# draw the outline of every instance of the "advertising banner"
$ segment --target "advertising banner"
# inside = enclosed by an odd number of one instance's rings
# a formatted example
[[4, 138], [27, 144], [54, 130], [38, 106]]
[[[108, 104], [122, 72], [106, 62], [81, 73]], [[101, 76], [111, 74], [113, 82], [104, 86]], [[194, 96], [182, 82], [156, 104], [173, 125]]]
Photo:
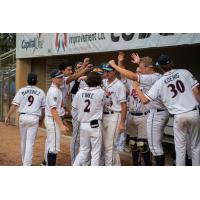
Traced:
[[33, 34], [29, 33], [18, 33], [17, 36], [17, 50], [16, 54], [17, 58], [36, 57], [48, 56], [57, 55], [80, 54], [88, 53], [103, 52], [134, 49], [152, 48], [159, 47], [172, 46], [194, 44], [200, 43], [200, 33], [37, 33]]

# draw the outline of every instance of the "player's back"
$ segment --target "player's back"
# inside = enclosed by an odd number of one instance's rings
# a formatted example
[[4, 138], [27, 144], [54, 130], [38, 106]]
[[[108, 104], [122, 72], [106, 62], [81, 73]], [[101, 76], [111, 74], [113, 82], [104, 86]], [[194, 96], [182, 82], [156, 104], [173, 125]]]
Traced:
[[22, 113], [30, 114], [35, 115], [41, 115], [41, 110], [42, 106], [44, 109], [45, 105], [45, 95], [44, 91], [39, 88], [35, 86], [27, 86], [25, 87], [20, 89], [17, 93], [14, 99], [13, 98], [13, 103], [19, 105], [19, 112]]
[[170, 113], [175, 114], [184, 113], [182, 112], [187, 112], [195, 108], [195, 106], [199, 104], [198, 103], [193, 93], [192, 89], [198, 85], [198, 84], [197, 80], [195, 80], [191, 73], [187, 70], [180, 69], [178, 70], [172, 70], [164, 74], [164, 75], [159, 83], [158, 87], [160, 87], [159, 92], [161, 94], [161, 98], [166, 107], [169, 109]]
[[79, 90], [75, 97], [74, 98], [73, 103], [76, 108], [78, 111], [78, 121], [83, 122], [89, 122], [93, 120], [98, 120], [102, 119], [103, 107], [103, 100], [105, 96], [105, 92], [100, 88], [102, 87], [86, 87], [84, 88]]
[[143, 92], [145, 92], [145, 93], [149, 91], [149, 90], [155, 82], [161, 78], [162, 76], [162, 75], [158, 73], [155, 73], [151, 74], [138, 74], [138, 81], [141, 85], [142, 89], [143, 87]]

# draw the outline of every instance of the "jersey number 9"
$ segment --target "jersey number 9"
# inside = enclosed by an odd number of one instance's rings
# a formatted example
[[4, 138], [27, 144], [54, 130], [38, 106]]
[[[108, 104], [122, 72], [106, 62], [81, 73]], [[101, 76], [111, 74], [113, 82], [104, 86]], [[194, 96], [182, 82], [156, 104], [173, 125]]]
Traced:
[[34, 101], [34, 97], [32, 95], [28, 97], [28, 98], [29, 105], [27, 106], [31, 106], [32, 105]]

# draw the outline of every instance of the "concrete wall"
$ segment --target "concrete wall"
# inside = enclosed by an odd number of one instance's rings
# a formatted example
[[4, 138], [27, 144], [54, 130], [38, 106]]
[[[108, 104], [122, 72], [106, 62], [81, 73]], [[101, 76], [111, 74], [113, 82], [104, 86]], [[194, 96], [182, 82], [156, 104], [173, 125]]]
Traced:
[[27, 84], [27, 77], [29, 72], [31, 72], [31, 60], [23, 59], [17, 59], [16, 62], [16, 91], [20, 89], [22, 87], [26, 86]]
[[40, 58], [38, 59], [33, 59], [31, 62], [31, 71], [37, 74], [38, 78], [38, 81], [37, 86], [44, 90], [45, 92], [46, 90], [45, 84], [46, 76], [46, 59], [44, 58]]

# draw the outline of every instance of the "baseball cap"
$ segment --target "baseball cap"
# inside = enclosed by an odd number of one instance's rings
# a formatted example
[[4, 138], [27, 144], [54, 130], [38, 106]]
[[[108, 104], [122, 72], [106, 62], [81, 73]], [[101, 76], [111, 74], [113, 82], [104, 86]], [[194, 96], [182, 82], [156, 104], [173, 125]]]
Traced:
[[107, 63], [108, 64], [103, 64], [102, 66], [102, 70], [110, 72], [110, 71], [114, 71], [114, 67], [113, 69], [112, 66], [111, 66]]
[[164, 54], [160, 55], [155, 65], [158, 66], [162, 65], [166, 65], [170, 63], [171, 61], [170, 57], [167, 55]]
[[34, 73], [32, 72], [28, 74], [28, 80], [27, 78], [28, 81], [33, 82], [37, 81], [37, 75]]
[[51, 78], [59, 78], [64, 76], [64, 75], [60, 70], [56, 69], [52, 71], [50, 75]]
[[101, 75], [103, 75], [103, 73], [104, 73], [102, 69], [98, 67], [95, 68], [91, 71], [94, 72], [95, 72]]

